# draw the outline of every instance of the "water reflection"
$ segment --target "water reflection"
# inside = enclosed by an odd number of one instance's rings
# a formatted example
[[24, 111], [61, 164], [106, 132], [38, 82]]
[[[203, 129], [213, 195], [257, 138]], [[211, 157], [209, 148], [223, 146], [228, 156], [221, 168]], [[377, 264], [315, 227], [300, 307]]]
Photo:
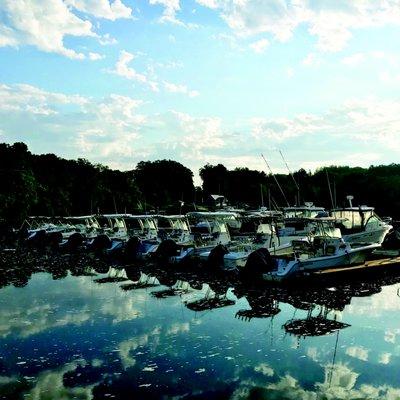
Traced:
[[351, 283], [335, 283], [330, 286], [309, 288], [271, 286], [260, 288], [245, 286], [234, 276], [224, 276], [201, 270], [174, 270], [167, 268], [110, 267], [105, 263], [94, 258], [78, 256], [45, 256], [30, 253], [2, 255], [0, 269], [0, 392], [2, 398], [55, 399], [157, 398], [280, 399], [398, 399], [400, 394], [397, 372], [400, 365], [399, 337], [400, 329], [396, 317], [400, 308], [399, 275], [382, 276]]

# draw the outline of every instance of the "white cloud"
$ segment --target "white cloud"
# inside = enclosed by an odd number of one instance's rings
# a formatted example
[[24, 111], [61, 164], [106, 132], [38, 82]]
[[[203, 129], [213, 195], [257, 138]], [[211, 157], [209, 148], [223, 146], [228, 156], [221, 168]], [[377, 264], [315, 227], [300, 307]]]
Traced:
[[346, 354], [354, 358], [356, 358], [362, 361], [368, 361], [368, 356], [369, 350], [359, 346], [353, 346], [346, 348]]
[[322, 59], [320, 56], [315, 53], [310, 53], [302, 60], [302, 64], [308, 67], [317, 67], [321, 65], [322, 63]]
[[6, 20], [0, 27], [0, 46], [7, 46], [32, 45], [45, 52], [53, 52], [66, 56], [70, 58], [81, 59], [85, 58], [84, 54], [64, 46], [64, 37], [69, 35], [74, 36], [96, 36], [92, 29], [92, 25], [90, 21], [81, 19], [72, 12], [62, 0], [43, 0], [39, 1], [29, 0], [3, 0], [1, 8], [6, 16]]
[[353, 100], [345, 101], [341, 106], [321, 114], [300, 114], [291, 118], [252, 118], [252, 134], [257, 138], [266, 138], [277, 142], [296, 137], [314, 134], [320, 134], [345, 137], [347, 140], [352, 139], [360, 140], [364, 143], [375, 143], [392, 149], [400, 149], [400, 138], [398, 134], [400, 130], [400, 101], [387, 101], [370, 98], [363, 100]]
[[95, 16], [93, 17], [108, 19], [113, 21], [117, 19], [124, 18], [130, 18], [132, 13], [132, 9], [123, 4], [121, 0], [115, 0], [111, 1], [107, 0], [65, 0], [66, 4], [80, 11]]
[[52, 92], [48, 92], [36, 87], [30, 85], [24, 84], [8, 85], [0, 84], [0, 112], [27, 112], [32, 114], [49, 115], [58, 113], [57, 107], [65, 105], [73, 105], [82, 106], [88, 102], [87, 98], [77, 95], [67, 95], [60, 93]]
[[46, 371], [40, 373], [33, 388], [25, 396], [32, 400], [39, 400], [47, 398], [50, 399], [75, 399], [88, 400], [93, 399], [92, 390], [95, 385], [68, 387], [64, 386], [64, 375], [69, 372], [75, 371], [79, 364], [74, 362], [63, 365], [65, 366], [57, 369]]
[[117, 44], [118, 42], [115, 38], [111, 37], [112, 36], [108, 33], [105, 34], [99, 38], [99, 43], [104, 46], [109, 45]]
[[[146, 74], [137, 71], [131, 66], [131, 62], [137, 57], [135, 55], [124, 50], [122, 50], [113, 70], [109, 71], [110, 72], [125, 78], [148, 86], [152, 91], [157, 92], [160, 90], [160, 83], [155, 76], [154, 80], [148, 77], [154, 73], [154, 65], [148, 65]], [[200, 94], [198, 91], [189, 89], [185, 84], [176, 84], [165, 81], [162, 83], [165, 90], [170, 93], [177, 93], [186, 95], [190, 97], [196, 97]], [[175, 68], [181, 65], [178, 63], [169, 63], [165, 64], [159, 64], [157, 65], [163, 68]]]
[[220, 5], [220, 0], [196, 0], [197, 3], [203, 6], [213, 9], [217, 9]]
[[251, 49], [256, 53], [260, 54], [264, 52], [269, 45], [269, 41], [268, 40], [264, 38], [250, 44]]
[[164, 87], [168, 92], [173, 93], [178, 93], [187, 95], [190, 97], [197, 97], [199, 94], [199, 92], [195, 90], [190, 90], [186, 85], [180, 84], [176, 84], [164, 81]]
[[380, 82], [381, 82], [385, 84], [392, 85], [396, 85], [400, 84], [400, 74], [398, 73], [392, 73], [387, 71], [383, 71], [378, 75]]
[[[100, 100], [76, 95], [48, 92], [32, 86], [19, 84], [20, 85], [0, 85], [0, 116], [13, 114], [13, 118], [20, 126], [18, 130], [28, 122], [29, 127], [23, 127], [27, 132], [36, 131], [49, 134], [55, 141], [61, 133], [65, 136], [62, 147], [64, 151], [69, 148], [78, 154], [99, 161], [120, 161], [124, 157], [133, 164], [132, 157], [143, 155], [137, 149], [137, 141], [140, 136], [140, 130], [146, 123], [146, 117], [137, 111], [142, 104], [142, 101], [126, 96], [112, 94]], [[2, 128], [6, 125], [10, 126], [5, 118], [0, 118], [0, 128], [7, 132], [9, 128]]]
[[180, 145], [184, 147], [186, 152], [195, 153], [201, 153], [204, 149], [221, 148], [225, 145], [222, 132], [221, 121], [220, 119], [211, 117], [197, 118], [181, 112], [173, 112], [179, 123], [180, 127], [183, 132], [183, 137], [179, 138]]
[[385, 0], [343, 1], [322, 1], [310, 2], [306, 0], [273, 0], [269, 1], [259, 0], [248, 1], [224, 0], [196, 0], [199, 4], [214, 9], [218, 9], [222, 18], [235, 33], [240, 36], [249, 36], [264, 33], [270, 33], [277, 41], [286, 41], [291, 38], [297, 28], [302, 24], [306, 25], [309, 33], [317, 38], [317, 47], [322, 51], [340, 51], [352, 37], [353, 30], [390, 25], [400, 25], [400, 9], [397, 1], [389, 2]]
[[295, 73], [294, 69], [290, 67], [286, 69], [286, 76], [290, 79], [294, 77]]
[[180, 1], [178, 0], [149, 0], [149, 4], [154, 5], [161, 5], [165, 8], [164, 9], [163, 15], [160, 20], [162, 22], [170, 22], [176, 24], [181, 24], [183, 23], [176, 18], [176, 13], [181, 10], [180, 9]]
[[291, 138], [320, 131], [325, 128], [326, 122], [319, 116], [308, 114], [300, 114], [292, 119], [282, 118], [274, 119], [256, 118], [252, 119], [252, 132], [255, 137], [265, 137], [277, 141], [282, 141]]
[[149, 80], [145, 74], [138, 72], [132, 67], [128, 65], [135, 59], [135, 55], [124, 50], [121, 50], [119, 58], [115, 65], [115, 69], [110, 71], [110, 72], [130, 80], [132, 80], [142, 84], [145, 84], [149, 86], [151, 90], [156, 92], [159, 90], [156, 82]]
[[74, 59], [83, 59], [88, 56], [64, 45], [65, 37], [71, 36], [80, 37], [97, 37], [102, 45], [113, 41], [108, 34], [99, 37], [94, 31], [92, 23], [75, 13], [74, 11], [82, 12], [93, 17], [114, 20], [121, 18], [130, 18], [132, 10], [119, 0], [110, 1], [106, 0], [3, 0], [0, 5], [0, 9], [3, 13], [3, 19], [0, 25], [0, 46], [10, 46], [17, 47], [23, 45], [32, 45], [45, 52], [59, 54]]
[[389, 364], [391, 359], [391, 353], [385, 352], [380, 354], [378, 362], [385, 365]]
[[261, 363], [254, 367], [254, 371], [257, 372], [259, 372], [266, 376], [271, 377], [274, 375], [274, 370], [266, 363]]
[[365, 61], [366, 55], [363, 53], [355, 53], [355, 54], [345, 57], [340, 61], [345, 65], [352, 67], [358, 66], [359, 65]]
[[181, 11], [180, 0], [149, 0], [149, 5], [160, 5], [164, 7], [163, 13], [159, 20], [162, 23], [170, 23], [188, 28], [196, 28], [198, 25], [191, 23], [186, 23], [179, 19], [176, 14]]
[[89, 56], [88, 54], [90, 60], [95, 61], [103, 59], [105, 56], [98, 53], [93, 52], [89, 52]]
[[147, 80], [146, 76], [137, 72], [131, 67], [127, 66], [135, 59], [135, 55], [124, 50], [121, 50], [119, 58], [115, 66], [115, 68], [112, 72], [127, 79], [129, 79], [144, 83], [144, 82], [148, 81]]

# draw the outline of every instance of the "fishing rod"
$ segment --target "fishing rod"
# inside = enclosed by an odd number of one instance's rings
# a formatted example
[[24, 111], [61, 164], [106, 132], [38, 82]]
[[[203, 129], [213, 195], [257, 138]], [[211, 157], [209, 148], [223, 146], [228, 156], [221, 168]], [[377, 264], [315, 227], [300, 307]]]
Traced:
[[284, 163], [285, 164], [288, 171], [297, 189], [298, 194], [297, 199], [298, 204], [300, 207], [300, 188], [294, 177], [294, 176], [291, 171], [287, 162], [283, 155], [282, 151], [280, 150], [278, 150]]
[[261, 154], [262, 157], [270, 173], [273, 177], [284, 199], [288, 207], [290, 206], [289, 202], [288, 202], [283, 190], [278, 181], [276, 177], [272, 171], [272, 170], [269, 165], [263, 154]]

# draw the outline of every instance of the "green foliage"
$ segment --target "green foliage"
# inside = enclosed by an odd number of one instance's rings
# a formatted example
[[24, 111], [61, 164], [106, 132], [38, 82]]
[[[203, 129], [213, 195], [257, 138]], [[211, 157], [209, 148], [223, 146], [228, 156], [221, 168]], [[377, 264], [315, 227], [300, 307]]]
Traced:
[[177, 204], [179, 201], [192, 202], [194, 197], [193, 172], [177, 162], [169, 160], [159, 160], [154, 162], [146, 161], [139, 162], [133, 173], [135, 181], [141, 192], [143, 197], [143, 207], [159, 209], [166, 205]]
[[[264, 198], [264, 205], [268, 206], [271, 198], [271, 204], [283, 207], [287, 205], [285, 199], [292, 205], [309, 201], [313, 202], [317, 205], [332, 209], [332, 202], [328, 182], [329, 182], [333, 200], [336, 206], [348, 206], [346, 196], [350, 194], [355, 197], [354, 205], [367, 205], [374, 206], [380, 215], [400, 218], [400, 164], [380, 165], [367, 168], [343, 166], [335, 166], [319, 169], [313, 173], [301, 169], [293, 173], [293, 177], [283, 174], [277, 174], [276, 178], [283, 189], [285, 198], [282, 194], [273, 176], [257, 171], [253, 171], [246, 168], [237, 168], [233, 170], [228, 170], [220, 164], [215, 166], [207, 164], [200, 171], [200, 176], [203, 181], [203, 190], [205, 194], [224, 194], [233, 206], [239, 206], [246, 204], [252, 207], [257, 207], [261, 205], [261, 199]], [[294, 180], [300, 188], [300, 192], [298, 191]], [[219, 193], [218, 188], [223, 188]]]
[[195, 193], [191, 171], [177, 162], [166, 160], [139, 163], [135, 170], [123, 172], [98, 164], [93, 164], [84, 159], [68, 160], [58, 157], [54, 154], [34, 155], [29, 152], [27, 146], [21, 142], [12, 145], [0, 144], [0, 220], [5, 220], [15, 225], [19, 224], [29, 215], [80, 215], [93, 213], [136, 212], [143, 212], [145, 201], [156, 207], [166, 207], [183, 199], [187, 202], [192, 201]]
[[[93, 164], [84, 159], [67, 160], [52, 154], [32, 155], [24, 143], [16, 143], [12, 145], [0, 144], [0, 220], [8, 221], [16, 226], [24, 220], [27, 215], [79, 215], [92, 213], [139, 212], [162, 210], [173, 213], [190, 211], [193, 207], [192, 203], [201, 204], [212, 194], [221, 194], [227, 197], [231, 205], [256, 207], [260, 206], [263, 198], [264, 205], [286, 206], [286, 202], [274, 178], [262, 172], [241, 168], [229, 170], [221, 164], [215, 165], [208, 164], [200, 169], [200, 176], [203, 182], [203, 188], [193, 186], [193, 172], [181, 164], [171, 160], [141, 161], [134, 170], [122, 172], [99, 164]], [[327, 208], [331, 208], [332, 202], [328, 184], [329, 179], [333, 199], [337, 206], [347, 205], [346, 195], [350, 194], [355, 197], [354, 205], [368, 204], [376, 207], [379, 214], [400, 219], [400, 164], [364, 167], [333, 166], [317, 170], [313, 174], [302, 169], [290, 175], [278, 174], [276, 178], [283, 189], [287, 200], [292, 206], [297, 202], [311, 201]], [[298, 192], [294, 179], [301, 188]]]

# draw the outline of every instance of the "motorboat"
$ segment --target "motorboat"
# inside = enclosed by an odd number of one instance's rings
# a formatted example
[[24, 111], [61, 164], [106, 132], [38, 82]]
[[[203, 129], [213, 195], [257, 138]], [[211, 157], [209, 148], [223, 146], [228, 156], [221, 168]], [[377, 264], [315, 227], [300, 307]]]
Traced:
[[327, 216], [327, 212], [326, 212], [325, 208], [316, 206], [311, 202], [305, 202], [303, 206], [285, 207], [283, 210], [284, 217], [287, 219], [300, 218], [300, 219], [307, 218], [317, 218], [323, 216]]
[[334, 268], [344, 267], [359, 264], [363, 264], [368, 256], [376, 249], [382, 245], [376, 243], [372, 244], [354, 246], [340, 238], [321, 236], [317, 236], [309, 240], [293, 241], [293, 252], [292, 256], [280, 257], [271, 256], [266, 266], [267, 271], [262, 275], [264, 280], [271, 281], [281, 281], [300, 273], [300, 274]]
[[[235, 244], [227, 247], [227, 253], [223, 255], [223, 264], [226, 269], [232, 269], [244, 267], [250, 254], [254, 251], [260, 248], [266, 248], [273, 256], [280, 256], [289, 255], [293, 252], [292, 241], [305, 241], [310, 240], [315, 236], [333, 237], [340, 238], [341, 234], [340, 230], [334, 226], [335, 219], [327, 217], [315, 218], [311, 217], [307, 218], [302, 218], [298, 217], [289, 219], [284, 222], [281, 220], [272, 219], [259, 225], [258, 229], [261, 236], [251, 242]], [[200, 258], [204, 261], [210, 258], [211, 251], [201, 253]]]
[[330, 212], [331, 216], [337, 220], [337, 226], [341, 229], [343, 240], [349, 243], [370, 244], [376, 243], [382, 244], [386, 236], [393, 228], [390, 224], [382, 220], [375, 212], [373, 207], [364, 206], [356, 207], [351, 206], [347, 208], [335, 209]]

